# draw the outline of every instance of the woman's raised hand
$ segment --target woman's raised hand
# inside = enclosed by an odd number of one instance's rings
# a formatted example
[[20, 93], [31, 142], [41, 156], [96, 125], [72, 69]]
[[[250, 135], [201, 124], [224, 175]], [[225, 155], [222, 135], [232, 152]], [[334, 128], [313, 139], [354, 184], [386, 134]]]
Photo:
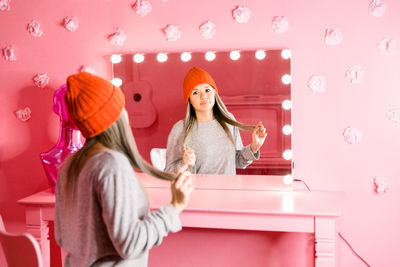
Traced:
[[195, 164], [196, 159], [195, 152], [194, 150], [190, 149], [190, 147], [186, 145], [183, 145], [182, 148], [183, 153], [182, 154], [182, 158], [183, 164], [187, 164], [189, 168], [193, 167]]
[[266, 130], [264, 126], [261, 121], [259, 122], [258, 122], [252, 133], [252, 140], [251, 149], [253, 153], [256, 153], [260, 148], [263, 144], [266, 138], [267, 134]]
[[186, 164], [182, 166], [178, 172], [178, 178], [177, 178], [171, 182], [171, 187], [172, 199], [171, 204], [173, 206], [179, 215], [182, 211], [187, 205], [191, 194], [194, 188], [192, 184], [191, 172], [187, 171], [188, 165], [187, 166]]

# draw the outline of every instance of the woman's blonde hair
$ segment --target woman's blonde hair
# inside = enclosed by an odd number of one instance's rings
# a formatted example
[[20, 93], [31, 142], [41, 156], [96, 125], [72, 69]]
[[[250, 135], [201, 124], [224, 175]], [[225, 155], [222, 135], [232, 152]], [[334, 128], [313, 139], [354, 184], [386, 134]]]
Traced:
[[83, 167], [88, 157], [88, 153], [93, 146], [98, 143], [109, 149], [123, 153], [129, 160], [133, 167], [153, 176], [165, 180], [174, 180], [177, 176], [177, 174], [162, 171], [157, 169], [143, 159], [138, 150], [129, 124], [128, 117], [121, 113], [121, 115], [118, 120], [114, 122], [111, 126], [100, 134], [92, 138], [86, 140], [85, 145], [76, 153], [71, 157], [67, 172], [67, 178], [64, 189], [69, 196], [74, 193], [75, 185], [78, 179], [79, 174]]
[[[219, 96], [215, 89], [213, 87], [215, 98], [215, 103], [213, 107], [213, 114], [215, 118], [219, 123], [222, 127], [230, 140], [235, 146], [235, 143], [232, 134], [227, 126], [229, 124], [238, 127], [243, 130], [248, 131], [253, 131], [255, 127], [254, 125], [249, 125], [243, 124], [237, 121], [233, 118], [231, 116], [222, 100]], [[184, 123], [185, 131], [183, 144], [187, 144], [191, 136], [193, 129], [193, 127], [196, 121], [196, 114], [194, 108], [190, 102], [190, 98], [187, 105], [186, 115]]]

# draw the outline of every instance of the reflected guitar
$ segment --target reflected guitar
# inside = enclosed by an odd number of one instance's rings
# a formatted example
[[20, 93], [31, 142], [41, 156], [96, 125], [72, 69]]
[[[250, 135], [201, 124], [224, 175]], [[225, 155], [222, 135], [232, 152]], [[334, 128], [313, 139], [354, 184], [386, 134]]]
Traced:
[[126, 97], [126, 109], [128, 113], [130, 119], [130, 123], [132, 128], [146, 128], [152, 125], [155, 121], [157, 117], [156, 109], [151, 99], [152, 88], [149, 82], [140, 80], [125, 83], [122, 87]]

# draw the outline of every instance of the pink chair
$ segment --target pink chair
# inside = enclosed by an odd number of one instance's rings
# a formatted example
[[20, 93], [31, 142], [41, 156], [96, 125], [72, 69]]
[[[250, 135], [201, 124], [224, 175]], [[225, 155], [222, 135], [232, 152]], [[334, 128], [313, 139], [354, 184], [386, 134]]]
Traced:
[[5, 257], [9, 267], [43, 267], [42, 259], [39, 246], [37, 242], [32, 235], [26, 233], [20, 234], [14, 234], [6, 232], [1, 216], [0, 217], [0, 242], [4, 252]]

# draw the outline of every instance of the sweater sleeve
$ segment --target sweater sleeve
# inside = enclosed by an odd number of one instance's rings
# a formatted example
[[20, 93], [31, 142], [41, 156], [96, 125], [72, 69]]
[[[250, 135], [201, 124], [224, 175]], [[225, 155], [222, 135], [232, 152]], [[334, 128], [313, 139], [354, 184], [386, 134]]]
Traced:
[[236, 149], [236, 153], [235, 157], [236, 161], [236, 168], [244, 169], [245, 168], [249, 165], [255, 160], [259, 160], [260, 152], [258, 151], [255, 153], [252, 152], [250, 147], [251, 145], [250, 144], [244, 147], [242, 141], [238, 127], [233, 127], [234, 137]]
[[166, 158], [166, 165], [164, 171], [166, 171], [176, 173], [180, 168], [183, 164], [182, 157], [182, 153], [183, 153], [182, 149], [184, 134], [184, 122], [181, 120], [176, 123], [172, 128], [170, 133], [168, 137], [167, 145]]
[[148, 200], [139, 181], [138, 181], [130, 164], [127, 158], [121, 154], [121, 155], [105, 162], [104, 167], [104, 171], [100, 174], [95, 188], [102, 208], [102, 217], [113, 245], [122, 258], [134, 257], [150, 249], [154, 246], [159, 245], [164, 237], [170, 232], [176, 232], [181, 230], [181, 224], [179, 216], [171, 204], [162, 207], [158, 210], [150, 213], [146, 216], [142, 216], [144, 207], [147, 207]]

